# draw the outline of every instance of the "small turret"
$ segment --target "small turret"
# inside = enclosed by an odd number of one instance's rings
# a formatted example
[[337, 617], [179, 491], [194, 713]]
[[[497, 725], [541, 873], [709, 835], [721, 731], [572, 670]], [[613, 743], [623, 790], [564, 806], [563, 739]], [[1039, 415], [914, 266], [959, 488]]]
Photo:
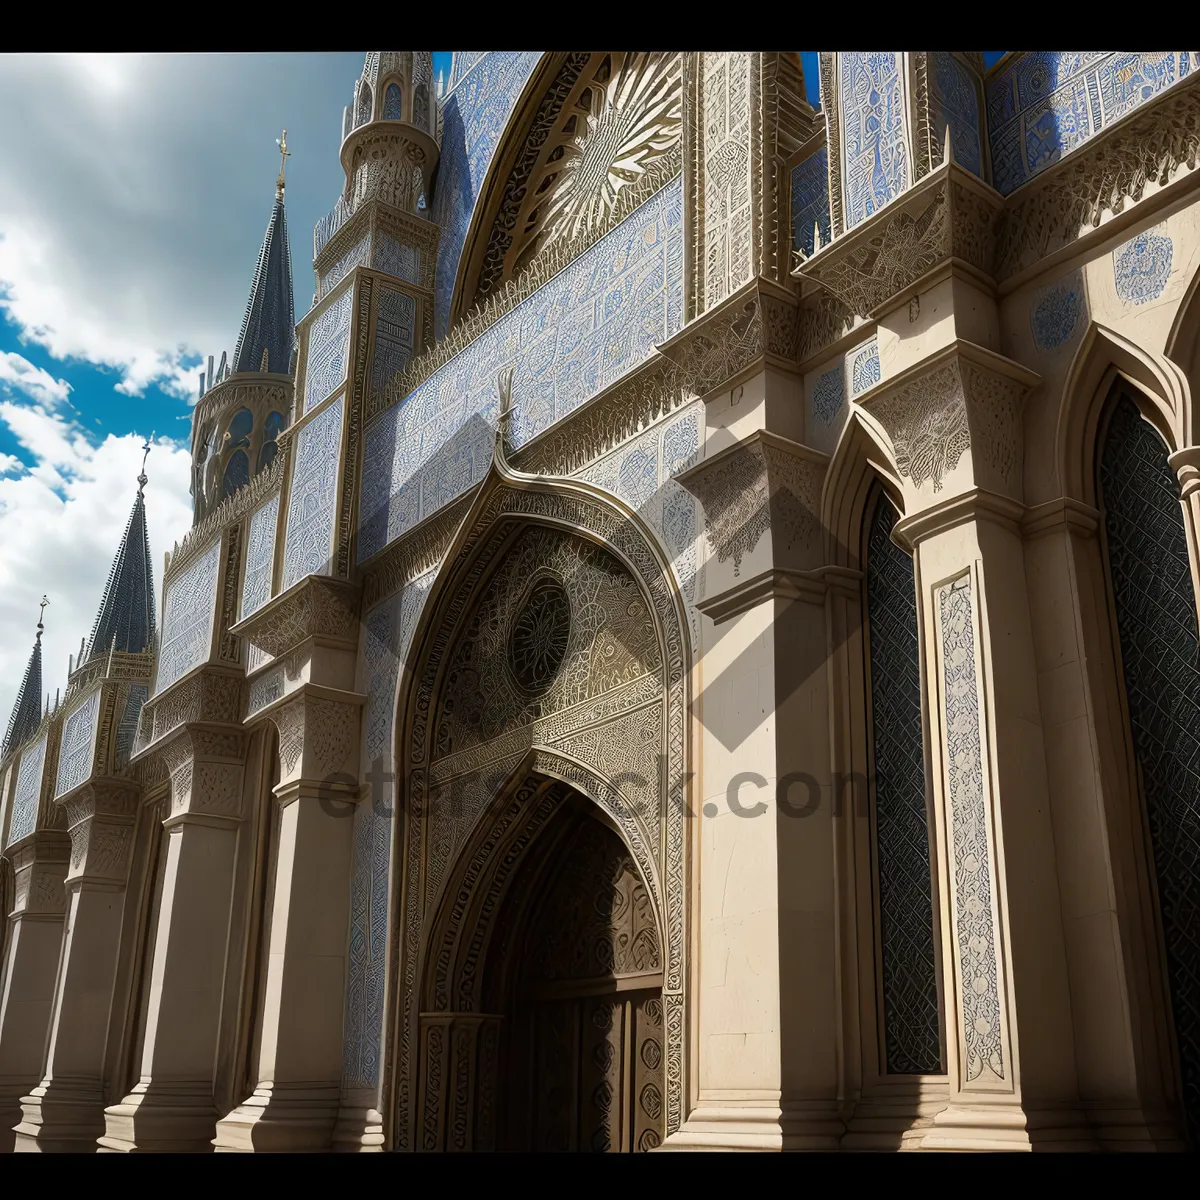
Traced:
[[31, 736], [41, 721], [42, 658], [41, 639], [44, 628], [43, 619], [45, 607], [50, 603], [44, 595], [40, 609], [34, 646], [14, 706], [0, 752], [0, 758], [5, 758]]

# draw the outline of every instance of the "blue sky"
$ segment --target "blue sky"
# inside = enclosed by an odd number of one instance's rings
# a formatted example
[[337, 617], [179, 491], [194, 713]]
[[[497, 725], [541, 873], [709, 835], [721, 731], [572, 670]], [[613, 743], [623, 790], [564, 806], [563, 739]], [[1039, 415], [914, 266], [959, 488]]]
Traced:
[[[144, 436], [157, 435], [148, 466], [147, 513], [156, 576], [160, 577], [163, 553], [190, 528], [190, 416], [204, 359], [233, 352], [257, 256], [273, 202], [280, 130], [288, 129], [287, 207], [298, 319], [312, 303], [312, 227], [335, 204], [344, 182], [338, 158], [343, 107], [351, 100], [365, 53], [164, 55], [13, 55], [0, 72], [0, 632], [0, 721], [5, 721], [31, 645], [41, 594], [47, 592], [45, 679], [50, 691], [65, 684], [67, 657], [89, 630], [134, 494]], [[816, 53], [801, 52], [810, 102], [818, 103]], [[435, 74], [448, 73], [450, 53], [434, 52]]]

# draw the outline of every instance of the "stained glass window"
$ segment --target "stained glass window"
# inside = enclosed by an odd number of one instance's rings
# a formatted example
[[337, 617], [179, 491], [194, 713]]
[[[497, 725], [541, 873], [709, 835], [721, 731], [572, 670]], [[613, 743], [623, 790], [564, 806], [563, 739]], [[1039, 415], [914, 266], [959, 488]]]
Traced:
[[249, 461], [245, 449], [238, 449], [228, 459], [223, 477], [222, 492], [222, 499], [229, 497], [241, 487], [248, 483], [250, 478]]
[[1101, 449], [1098, 473], [1123, 672], [1135, 753], [1144, 792], [1166, 951], [1169, 984], [1181, 1062], [1185, 1112], [1194, 1139], [1200, 1134], [1200, 898], [1200, 640], [1178, 481], [1167, 460], [1168, 449], [1132, 400], [1122, 392], [1115, 403]]
[[887, 1073], [930, 1074], [942, 1071], [940, 1012], [933, 927], [932, 870], [927, 814], [920, 661], [914, 571], [911, 557], [890, 538], [897, 513], [882, 493], [876, 502], [867, 537], [866, 592], [869, 650], [875, 872], [878, 884], [878, 933], [881, 951], [884, 1022], [884, 1057]]

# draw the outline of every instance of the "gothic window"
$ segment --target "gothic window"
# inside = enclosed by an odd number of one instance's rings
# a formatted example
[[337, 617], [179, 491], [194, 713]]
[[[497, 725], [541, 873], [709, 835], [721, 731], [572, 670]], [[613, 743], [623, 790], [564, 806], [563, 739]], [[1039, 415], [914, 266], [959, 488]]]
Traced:
[[233, 494], [240, 488], [249, 482], [250, 478], [249, 460], [245, 449], [237, 449], [227, 460], [223, 478], [221, 498], [225, 499]]
[[390, 83], [385, 90], [385, 95], [383, 113], [383, 120], [403, 120], [403, 109], [402, 92], [400, 86], [395, 83]]
[[372, 108], [372, 97], [371, 88], [364, 79], [360, 87], [357, 105], [355, 127], [360, 126], [370, 121]]
[[877, 931], [883, 1023], [883, 1064], [889, 1074], [934, 1074], [942, 1072], [942, 1045], [934, 927], [931, 850], [927, 816], [920, 660], [914, 569], [911, 557], [891, 539], [897, 514], [885, 494], [879, 493], [867, 533], [865, 589], [868, 633], [871, 715], [871, 777], [874, 873], [877, 890]]
[[242, 408], [236, 412], [230, 422], [228, 431], [229, 439], [227, 448], [231, 449], [235, 447], [248, 447], [251, 433], [253, 429], [253, 415], [247, 408]]
[[268, 415], [264, 424], [263, 435], [263, 443], [259, 451], [256, 472], [266, 469], [274, 462], [277, 455], [277, 439], [283, 427], [285, 417], [277, 411], [272, 411]]
[[1097, 468], [1122, 668], [1138, 777], [1143, 795], [1157, 887], [1176, 1037], [1181, 1061], [1185, 1113], [1194, 1138], [1200, 1131], [1200, 925], [1195, 918], [1200, 906], [1200, 642], [1179, 485], [1167, 459], [1168, 449], [1128, 395], [1118, 392], [1103, 439]]

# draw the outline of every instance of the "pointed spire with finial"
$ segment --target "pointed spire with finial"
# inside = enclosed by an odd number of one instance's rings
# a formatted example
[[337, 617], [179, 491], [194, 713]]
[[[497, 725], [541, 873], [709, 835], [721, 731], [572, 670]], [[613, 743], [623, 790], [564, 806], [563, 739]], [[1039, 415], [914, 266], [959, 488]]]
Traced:
[[[88, 646], [87, 662], [99, 654], [107, 654], [114, 648], [121, 652], [138, 653], [150, 647], [155, 625], [153, 580], [145, 513], [144, 490], [148, 480], [145, 467], [154, 434], [143, 445], [143, 463], [137, 479], [138, 488], [133, 509], [111, 570]], [[79, 666], [85, 661], [82, 653]]]
[[286, 159], [292, 153], [287, 149], [285, 129], [281, 138], [276, 140], [281, 152], [281, 167], [277, 182], [275, 203], [264, 239], [232, 365], [232, 373], [259, 372], [266, 362], [266, 371], [283, 374], [289, 372], [294, 344], [294, 300], [290, 253], [284, 205], [284, 179]]
[[45, 594], [40, 602], [39, 619], [36, 629], [35, 643], [27, 667], [9, 722], [0, 753], [4, 758], [33, 734], [41, 720], [42, 660], [41, 640], [44, 629], [44, 609], [50, 604]]

